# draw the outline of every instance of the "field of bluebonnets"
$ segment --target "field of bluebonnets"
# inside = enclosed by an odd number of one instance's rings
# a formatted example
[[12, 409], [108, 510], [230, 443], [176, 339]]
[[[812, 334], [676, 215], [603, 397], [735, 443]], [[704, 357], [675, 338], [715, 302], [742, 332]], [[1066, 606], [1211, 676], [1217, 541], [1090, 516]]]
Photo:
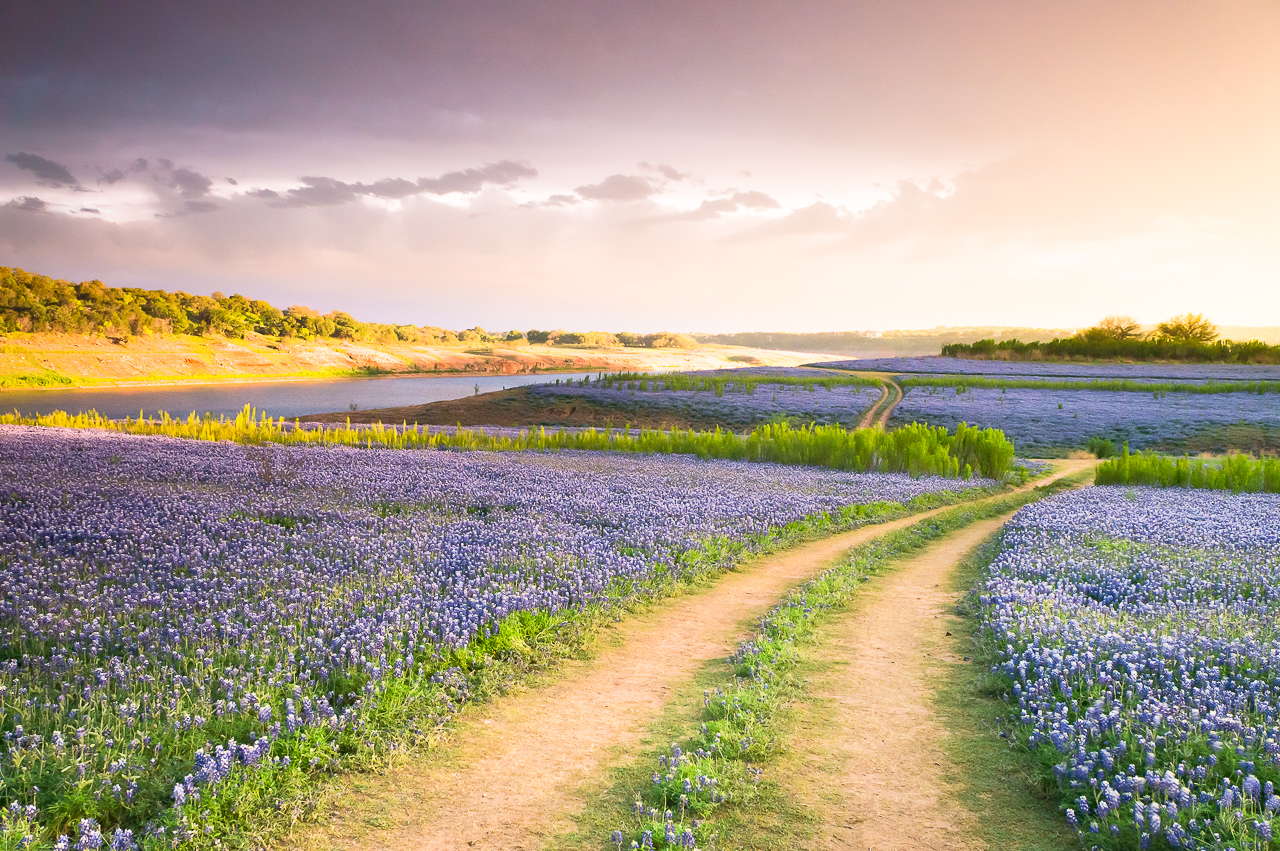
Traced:
[[893, 374], [971, 375], [1044, 378], [1071, 377], [1117, 379], [1156, 379], [1176, 381], [1205, 380], [1280, 380], [1280, 365], [1266, 364], [1186, 363], [1081, 363], [1050, 361], [1020, 361], [924, 356], [825, 362], [820, 365], [825, 368], [883, 372]]
[[1001, 429], [1024, 452], [1033, 453], [1053, 447], [1084, 447], [1092, 437], [1110, 439], [1116, 446], [1126, 442], [1136, 449], [1177, 443], [1212, 429], [1243, 422], [1280, 430], [1280, 392], [1195, 393], [1156, 391], [1116, 391], [1013, 388], [974, 388], [960, 384], [950, 387], [909, 386], [890, 419], [892, 425], [920, 422], [952, 428], [960, 422]]
[[840, 528], [900, 511], [903, 503], [992, 482], [708, 460], [683, 455], [422, 451], [261, 445], [0, 425], [0, 730], [0, 848], [153, 848], [215, 845], [247, 813], [299, 800], [321, 774], [428, 735], [467, 698], [473, 673], [497, 653], [515, 654], [559, 630], [574, 612], [651, 595], [675, 580], [719, 569], [802, 528]]
[[894, 409], [889, 424], [896, 426], [916, 422], [953, 428], [959, 423], [1002, 429], [1027, 455], [1088, 446], [1091, 440], [1110, 440], [1116, 448], [1127, 442], [1133, 449], [1237, 448], [1225, 432], [1242, 424], [1260, 436], [1280, 434], [1280, 368], [1274, 365], [1077, 363], [985, 360], [939, 357], [920, 357], [838, 362], [824, 366], [893, 373], [904, 389], [904, 397]]
[[1065, 804], [1065, 816], [1087, 846], [1106, 848], [1269, 848], [1280, 811], [1280, 559], [1280, 495], [1112, 486], [1060, 495], [1022, 509], [1006, 528], [1001, 548], [980, 591], [980, 606], [999, 687], [1014, 701], [1009, 720], [1012, 736], [1030, 747]]
[[575, 397], [618, 408], [624, 421], [626, 410], [639, 407], [659, 411], [665, 410], [719, 421], [728, 428], [743, 428], [774, 419], [795, 420], [807, 423], [854, 425], [880, 396], [880, 384], [876, 380], [803, 368], [760, 367], [664, 374], [628, 373], [601, 376], [594, 380], [532, 386], [526, 391], [532, 395], [556, 398]]

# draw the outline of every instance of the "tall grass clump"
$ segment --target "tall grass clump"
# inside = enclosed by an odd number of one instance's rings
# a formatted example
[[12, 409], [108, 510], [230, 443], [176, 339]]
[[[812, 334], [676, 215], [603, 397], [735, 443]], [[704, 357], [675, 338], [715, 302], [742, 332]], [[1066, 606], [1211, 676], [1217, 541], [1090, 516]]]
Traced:
[[373, 425], [357, 427], [349, 425], [313, 428], [257, 414], [249, 405], [233, 419], [195, 416], [180, 420], [163, 413], [157, 418], [110, 420], [94, 412], [73, 415], [62, 412], [30, 418], [15, 414], [0, 416], [0, 424], [106, 429], [130, 433], [214, 441], [223, 440], [245, 443], [407, 449], [439, 448], [502, 451], [539, 450], [603, 450], [652, 454], [688, 454], [702, 458], [805, 465], [860, 472], [892, 472], [960, 478], [979, 476], [999, 481], [1010, 471], [1016, 448], [1000, 430], [973, 428], [961, 422], [953, 435], [944, 427], [915, 423], [888, 433], [879, 427], [849, 430], [837, 425], [792, 426], [786, 423], [767, 423], [744, 435], [728, 431], [598, 429], [546, 431], [545, 427], [512, 435], [492, 434], [479, 429]]
[[1184, 457], [1178, 458], [1149, 453], [1130, 455], [1127, 444], [1120, 456], [1099, 465], [1096, 469], [1095, 483], [1101, 485], [1145, 485], [1157, 487], [1174, 487], [1259, 493], [1280, 493], [1280, 459], [1269, 457], [1255, 459], [1246, 455], [1234, 454], [1222, 458], [1206, 459]]

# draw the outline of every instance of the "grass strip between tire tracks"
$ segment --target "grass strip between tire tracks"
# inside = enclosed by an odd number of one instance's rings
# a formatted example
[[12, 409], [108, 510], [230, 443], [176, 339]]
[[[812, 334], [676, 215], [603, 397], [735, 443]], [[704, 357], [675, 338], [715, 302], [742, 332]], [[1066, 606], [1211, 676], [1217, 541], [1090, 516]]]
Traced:
[[[781, 728], [792, 704], [804, 694], [805, 684], [797, 672], [801, 659], [798, 646], [814, 641], [815, 628], [842, 610], [859, 592], [865, 582], [938, 539], [975, 522], [997, 516], [1084, 482], [1091, 473], [1086, 470], [1031, 490], [953, 508], [886, 535], [851, 551], [835, 566], [792, 591], [762, 619], [757, 630], [728, 661], [734, 670], [731, 677], [704, 691], [698, 730], [660, 755], [648, 785], [637, 792], [628, 813], [615, 812], [614, 824], [623, 825], [608, 838], [616, 849], [754, 847], [752, 838], [735, 834], [728, 825], [742, 823], [741, 812], [760, 805], [784, 809], [788, 804], [764, 770], [787, 746]], [[600, 823], [602, 814], [587, 812], [580, 824]], [[636, 772], [619, 769], [620, 774], [635, 776]]]

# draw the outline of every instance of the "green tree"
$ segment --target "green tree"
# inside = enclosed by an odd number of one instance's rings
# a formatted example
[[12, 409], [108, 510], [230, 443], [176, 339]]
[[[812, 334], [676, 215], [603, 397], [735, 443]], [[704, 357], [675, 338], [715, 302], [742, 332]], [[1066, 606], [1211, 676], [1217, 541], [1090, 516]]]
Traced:
[[1173, 318], [1158, 325], [1154, 335], [1159, 338], [1175, 342], [1195, 342], [1206, 343], [1214, 341], [1218, 336], [1218, 328], [1201, 314], [1187, 313]]

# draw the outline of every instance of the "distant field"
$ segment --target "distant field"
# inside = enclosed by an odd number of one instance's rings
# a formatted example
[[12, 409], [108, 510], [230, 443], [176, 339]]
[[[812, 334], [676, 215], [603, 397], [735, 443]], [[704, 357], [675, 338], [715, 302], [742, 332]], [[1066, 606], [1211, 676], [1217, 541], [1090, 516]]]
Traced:
[[1024, 453], [1053, 455], [1086, 447], [1093, 438], [1109, 439], [1117, 447], [1126, 442], [1134, 449], [1151, 448], [1175, 452], [1280, 451], [1280, 366], [1231, 364], [1047, 363], [924, 357], [840, 362], [821, 366], [863, 372], [889, 373], [898, 377], [905, 396], [893, 410], [889, 425], [919, 422], [952, 427], [961, 422], [1002, 429]]
[[1095, 436], [1141, 448], [1159, 445], [1170, 446], [1240, 422], [1271, 430], [1280, 430], [1280, 394], [1234, 393], [1230, 394], [1154, 393], [1018, 389], [951, 388], [910, 387], [892, 415], [893, 425], [917, 421], [953, 427], [960, 422], [1002, 429], [1024, 451], [1054, 447], [1082, 447]]
[[835, 361], [812, 365], [829, 368], [902, 374], [925, 374], [1093, 378], [1097, 379], [1236, 380], [1280, 380], [1280, 365], [1260, 364], [1111, 363], [1084, 363], [984, 360], [938, 357], [909, 357]]
[[314, 422], [368, 422], [520, 426], [624, 426], [744, 430], [769, 421], [855, 426], [881, 394], [880, 381], [853, 377], [842, 377], [825, 370], [777, 367], [754, 367], [729, 370], [710, 370], [654, 375], [636, 373], [584, 382], [560, 382], [550, 377], [547, 383], [459, 400], [405, 408], [335, 413], [302, 418]]
[[[873, 414], [892, 429], [917, 421], [953, 429], [960, 423], [1003, 430], [1025, 455], [1061, 456], [1098, 438], [1140, 449], [1201, 452], [1280, 451], [1280, 366], [1053, 364], [1034, 374], [1008, 373], [1001, 362], [921, 358], [852, 362], [863, 368], [844, 375], [829, 368], [759, 367], [653, 375], [633, 374], [574, 382], [557, 381], [465, 399], [406, 408], [334, 413], [303, 418], [315, 422], [359, 422], [566, 427], [617, 426], [747, 430], [766, 421], [857, 426]], [[958, 365], [995, 366], [994, 373], [928, 373], [926, 368], [951, 369]], [[886, 373], [897, 376], [902, 399], [881, 402]], [[1066, 365], [1071, 374], [1051, 374]]]

